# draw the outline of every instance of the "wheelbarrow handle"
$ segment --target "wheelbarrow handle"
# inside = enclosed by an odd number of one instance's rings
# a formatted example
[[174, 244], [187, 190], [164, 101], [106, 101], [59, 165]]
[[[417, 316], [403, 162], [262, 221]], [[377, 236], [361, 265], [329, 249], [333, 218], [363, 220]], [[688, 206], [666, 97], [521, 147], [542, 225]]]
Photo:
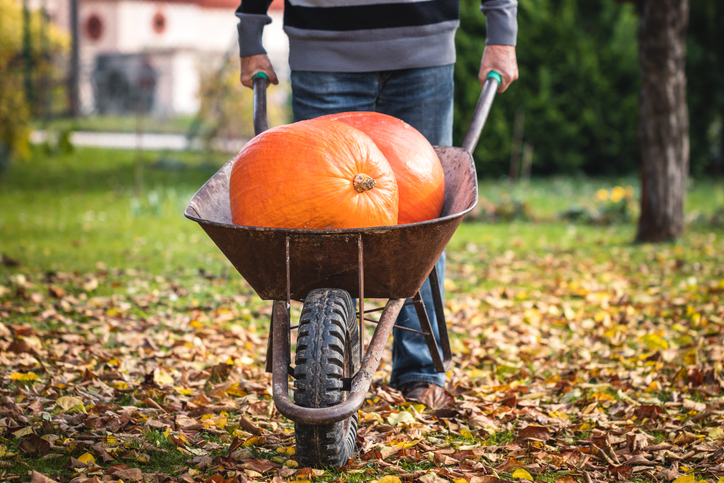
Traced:
[[[472, 154], [476, 146], [487, 118], [499, 84], [501, 83], [501, 77], [497, 72], [491, 71], [488, 75], [484, 85], [470, 125], [463, 140], [462, 147]], [[268, 77], [264, 72], [259, 72], [253, 76], [253, 89], [254, 93], [253, 108], [253, 116], [254, 130], [256, 135], [260, 134], [268, 129], [267, 113], [267, 104], [266, 91], [268, 84]]]
[[475, 110], [469, 127], [463, 139], [462, 146], [465, 150], [472, 154], [477, 144], [486, 121], [499, 85], [502, 81], [501, 75], [492, 70], [488, 75], [485, 82], [477, 105]]
[[256, 135], [260, 134], [268, 129], [267, 112], [267, 101], [266, 92], [268, 84], [268, 76], [263, 72], [259, 72], [253, 75], [253, 116], [254, 130]]

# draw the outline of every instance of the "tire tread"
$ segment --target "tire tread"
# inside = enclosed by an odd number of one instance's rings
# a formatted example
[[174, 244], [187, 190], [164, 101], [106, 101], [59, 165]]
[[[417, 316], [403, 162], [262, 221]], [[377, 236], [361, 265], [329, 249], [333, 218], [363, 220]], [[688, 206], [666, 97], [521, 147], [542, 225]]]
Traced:
[[[349, 377], [359, 369], [359, 331], [356, 323], [354, 303], [347, 292], [335, 289], [319, 289], [311, 292], [305, 300], [299, 324], [295, 362], [295, 403], [300, 406], [313, 408], [328, 407], [341, 403], [344, 399], [343, 382], [345, 375], [345, 351], [348, 351]], [[295, 423], [297, 460], [300, 465], [313, 467], [344, 466], [356, 450], [357, 418], [356, 414], [344, 421], [323, 425], [310, 425]]]

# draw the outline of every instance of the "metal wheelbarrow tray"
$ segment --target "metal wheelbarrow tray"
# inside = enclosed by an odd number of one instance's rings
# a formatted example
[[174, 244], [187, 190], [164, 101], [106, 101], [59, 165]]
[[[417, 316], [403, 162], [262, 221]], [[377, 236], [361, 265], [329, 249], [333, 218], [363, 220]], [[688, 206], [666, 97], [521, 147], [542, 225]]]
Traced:
[[[356, 435], [356, 412], [362, 404], [381, 359], [383, 350], [406, 299], [412, 298], [421, 324], [421, 333], [425, 336], [437, 372], [444, 372], [450, 364], [451, 357], [435, 265], [463, 218], [477, 203], [478, 195], [476, 174], [471, 152], [475, 147], [495, 94], [498, 79], [492, 78], [486, 82], [472, 122], [461, 147], [435, 147], [444, 171], [446, 184], [443, 211], [438, 219], [411, 224], [354, 229], [324, 230], [281, 229], [233, 225], [231, 218], [228, 182], [235, 158], [228, 162], [194, 195], [185, 211], [185, 216], [199, 224], [261, 299], [274, 301], [266, 367], [273, 375], [273, 398], [278, 411], [299, 425], [327, 425], [354, 417]], [[358, 300], [359, 333], [364, 334], [364, 298], [388, 299], [366, 352], [362, 340], [359, 345], [361, 365], [343, 380], [346, 397], [341, 403], [326, 407], [301, 407], [289, 399], [289, 376], [294, 374], [290, 357], [290, 300], [303, 300], [314, 290], [328, 288], [344, 291]], [[441, 358], [419, 289], [430, 276], [443, 354]], [[257, 133], [266, 129], [266, 100], [264, 79], [255, 79], [255, 126]], [[351, 355], [345, 354], [345, 362]]]

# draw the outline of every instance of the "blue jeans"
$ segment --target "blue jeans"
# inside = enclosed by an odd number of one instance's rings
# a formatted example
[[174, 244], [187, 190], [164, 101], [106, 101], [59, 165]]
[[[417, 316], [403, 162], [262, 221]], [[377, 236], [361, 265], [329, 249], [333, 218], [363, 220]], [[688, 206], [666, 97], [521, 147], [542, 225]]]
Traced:
[[[366, 73], [343, 73], [295, 71], [291, 73], [294, 121], [310, 119], [329, 114], [353, 111], [376, 111], [399, 118], [417, 129], [434, 145], [452, 146], [453, 102], [453, 64], [437, 67]], [[394, 387], [418, 380], [443, 386], [447, 375], [435, 371], [424, 336], [395, 328], [392, 353], [393, 367], [389, 383]], [[436, 338], [440, 343], [429, 278], [421, 287], [421, 295]], [[395, 325], [420, 330], [420, 324], [413, 305], [403, 307]], [[445, 252], [436, 263], [442, 295], [445, 272]]]

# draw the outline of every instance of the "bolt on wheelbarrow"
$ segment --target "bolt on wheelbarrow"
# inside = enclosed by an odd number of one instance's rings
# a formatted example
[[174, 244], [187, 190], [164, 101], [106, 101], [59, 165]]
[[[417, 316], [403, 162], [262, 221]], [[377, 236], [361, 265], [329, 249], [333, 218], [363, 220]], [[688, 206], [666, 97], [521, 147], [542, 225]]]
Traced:
[[[472, 155], [491, 107], [500, 79], [498, 74], [492, 72], [485, 83], [472, 120], [461, 147], [434, 147], [445, 173], [445, 200], [440, 218], [403, 225], [349, 229], [310, 230], [270, 228], [234, 225], [231, 220], [229, 196], [229, 177], [235, 158], [228, 162], [199, 189], [185, 210], [185, 216], [199, 224], [261, 299], [274, 301], [265, 370], [272, 373], [274, 404], [280, 413], [294, 422], [298, 462], [307, 467], [343, 466], [356, 450], [357, 418], [401, 309], [410, 298], [420, 321], [421, 330], [398, 327], [423, 334], [437, 372], [446, 372], [452, 359], [440, 292], [440, 283], [435, 265], [465, 215], [476, 206], [478, 198], [476, 173]], [[266, 130], [266, 77], [257, 75], [254, 80], [254, 124], [256, 135]], [[295, 366], [291, 364], [291, 323], [290, 308], [292, 300], [304, 302], [297, 331]], [[367, 320], [364, 299], [388, 299], [378, 321]], [[425, 307], [419, 292], [429, 275], [435, 307]], [[440, 339], [438, 348], [427, 310], [435, 310]], [[365, 352], [365, 322], [377, 324]], [[294, 378], [293, 402], [289, 395], [289, 377]]]

